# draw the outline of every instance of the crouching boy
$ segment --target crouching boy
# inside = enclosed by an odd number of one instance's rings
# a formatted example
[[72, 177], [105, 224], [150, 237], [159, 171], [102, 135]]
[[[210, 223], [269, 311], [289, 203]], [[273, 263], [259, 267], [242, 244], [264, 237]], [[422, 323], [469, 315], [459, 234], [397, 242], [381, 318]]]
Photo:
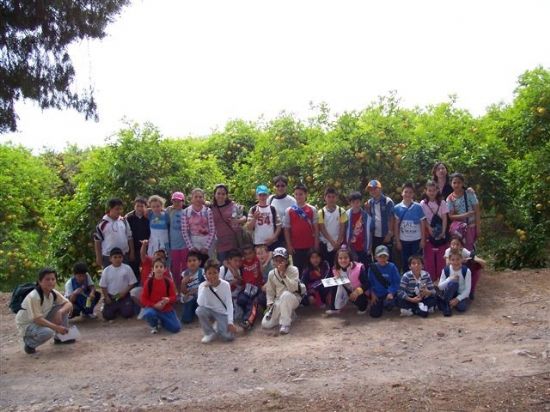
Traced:
[[423, 317], [427, 317], [430, 309], [436, 305], [436, 300], [435, 296], [436, 292], [429, 273], [423, 270], [423, 258], [418, 255], [414, 255], [409, 258], [408, 263], [410, 270], [402, 276], [398, 293], [398, 305], [401, 309], [401, 315], [406, 316], [417, 315]]
[[371, 286], [371, 301], [370, 316], [376, 318], [382, 316], [384, 309], [391, 311], [395, 305], [395, 296], [399, 288], [400, 280], [399, 274], [397, 268], [393, 263], [388, 261], [389, 255], [389, 249], [384, 245], [379, 245], [375, 251], [376, 263], [369, 266], [368, 279]]
[[[219, 278], [219, 262], [212, 259], [206, 261], [204, 268], [206, 279], [199, 287], [196, 314], [199, 320], [204, 335], [201, 342], [207, 344], [214, 340], [217, 336], [226, 341], [232, 341], [236, 332], [236, 328], [233, 322], [233, 302], [229, 283]], [[214, 323], [216, 324], [214, 330]]]
[[94, 309], [101, 297], [101, 294], [96, 290], [90, 275], [88, 273], [88, 269], [85, 263], [79, 262], [74, 265], [73, 270], [73, 276], [65, 283], [65, 297], [73, 304], [73, 309], [70, 318], [82, 315], [84, 317], [95, 319]]

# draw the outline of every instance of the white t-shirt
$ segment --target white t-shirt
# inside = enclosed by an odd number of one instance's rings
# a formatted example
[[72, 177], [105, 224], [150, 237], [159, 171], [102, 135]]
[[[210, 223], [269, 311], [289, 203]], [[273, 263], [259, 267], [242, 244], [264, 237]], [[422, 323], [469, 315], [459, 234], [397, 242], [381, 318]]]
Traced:
[[[63, 295], [54, 289], [48, 296], [44, 295], [43, 305], [40, 304], [40, 296], [36, 288], [27, 295], [21, 304], [22, 310], [19, 310], [16, 316], [16, 325], [21, 335], [24, 335], [28, 326], [38, 317], [46, 317], [54, 305], [62, 305], [68, 301]], [[56, 297], [55, 302], [53, 298], [55, 293]]]
[[[461, 252], [463, 259], [463, 260], [467, 260], [471, 257], [471, 253], [468, 249], [464, 248], [462, 248], [462, 252]], [[451, 252], [451, 248], [447, 248], [445, 251], [444, 256], [444, 258], [448, 258], [449, 257]]]
[[115, 220], [107, 215], [104, 215], [100, 223], [96, 227], [94, 235], [94, 239], [101, 241], [102, 256], [109, 256], [112, 249], [116, 247], [120, 248], [124, 254], [129, 252], [129, 239], [132, 239], [132, 233], [127, 220], [120, 218]]
[[[72, 285], [72, 278], [71, 278], [66, 282], [65, 287], [65, 296], [68, 298], [74, 291]], [[93, 281], [90, 275], [88, 274], [86, 274], [87, 278], [86, 283], [84, 286], [87, 286], [94, 285]]]
[[130, 266], [123, 263], [118, 267], [111, 265], [107, 266], [103, 271], [100, 279], [99, 286], [103, 288], [107, 288], [108, 293], [111, 295], [115, 295], [122, 292], [124, 290], [130, 285], [137, 283], [137, 280]]
[[287, 209], [288, 208], [294, 205], [296, 205], [296, 201], [294, 197], [290, 195], [286, 195], [283, 199], [278, 199], [272, 194], [268, 199], [268, 204], [274, 206], [277, 211], [278, 216], [282, 219]]
[[[337, 240], [339, 236], [340, 232], [340, 223], [347, 220], [347, 215], [343, 209], [337, 206], [335, 210], [330, 211], [325, 207], [319, 210], [319, 214], [318, 219], [319, 223], [323, 223], [326, 230], [333, 240]], [[325, 237], [320, 232], [320, 240], [327, 245], [328, 252], [333, 251], [333, 247], [331, 243], [329, 243]]]
[[264, 207], [257, 205], [251, 208], [248, 215], [248, 221], [252, 220], [254, 217], [254, 211], [259, 211], [261, 216], [255, 221], [254, 232], [253, 237], [254, 235], [253, 241], [255, 245], [265, 244], [267, 239], [272, 237], [275, 231], [273, 221], [275, 218], [275, 226], [280, 226], [280, 220], [278, 215], [274, 217], [270, 205]]

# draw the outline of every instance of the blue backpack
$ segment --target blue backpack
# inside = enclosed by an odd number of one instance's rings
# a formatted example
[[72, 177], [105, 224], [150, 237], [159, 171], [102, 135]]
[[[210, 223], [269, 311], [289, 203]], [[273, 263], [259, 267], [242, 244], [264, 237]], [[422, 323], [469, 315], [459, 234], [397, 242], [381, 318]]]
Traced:
[[[468, 267], [464, 265], [462, 265], [461, 270], [462, 275], [464, 279], [466, 278]], [[446, 266], [444, 269], [444, 273], [447, 279], [450, 275], [450, 266]]]

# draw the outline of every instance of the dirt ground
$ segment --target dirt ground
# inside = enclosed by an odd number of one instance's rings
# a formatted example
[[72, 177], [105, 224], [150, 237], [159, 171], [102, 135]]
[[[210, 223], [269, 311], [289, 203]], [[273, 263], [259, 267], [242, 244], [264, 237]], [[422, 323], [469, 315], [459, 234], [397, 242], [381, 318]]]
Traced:
[[73, 345], [43, 344], [35, 355], [25, 355], [15, 329], [14, 316], [7, 307], [8, 294], [0, 295], [0, 409], [33, 411], [60, 410], [265, 410], [409, 410], [413, 411], [550, 410], [550, 269], [536, 271], [486, 273], [480, 283], [475, 301], [467, 313], [447, 318], [436, 312], [427, 319], [399, 317], [397, 310], [378, 320], [356, 314], [351, 306], [343, 315], [328, 318], [316, 310], [301, 308], [288, 336], [256, 328], [230, 344], [218, 342], [203, 346], [199, 326], [195, 323], [176, 335], [151, 335], [144, 321], [118, 320], [110, 323], [99, 320], [75, 320], [83, 339]]

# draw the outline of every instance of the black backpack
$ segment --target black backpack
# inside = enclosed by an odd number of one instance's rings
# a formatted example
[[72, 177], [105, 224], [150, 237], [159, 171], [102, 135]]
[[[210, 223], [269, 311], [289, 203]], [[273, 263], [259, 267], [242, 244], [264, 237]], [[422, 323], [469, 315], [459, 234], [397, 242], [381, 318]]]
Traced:
[[14, 314], [18, 313], [18, 311], [22, 309], [21, 305], [26, 296], [36, 288], [36, 283], [25, 283], [19, 285], [13, 290], [9, 305], [9, 307]]
[[[440, 205], [439, 205], [436, 212], [431, 211], [433, 215], [431, 220], [430, 225], [435, 236], [429, 236], [430, 243], [434, 246], [440, 246], [446, 244], [448, 241], [448, 231], [445, 233], [443, 233], [443, 219], [438, 215], [439, 211]], [[442, 234], [444, 235], [440, 238], [436, 238]], [[432, 209], [428, 205], [428, 208]]]

